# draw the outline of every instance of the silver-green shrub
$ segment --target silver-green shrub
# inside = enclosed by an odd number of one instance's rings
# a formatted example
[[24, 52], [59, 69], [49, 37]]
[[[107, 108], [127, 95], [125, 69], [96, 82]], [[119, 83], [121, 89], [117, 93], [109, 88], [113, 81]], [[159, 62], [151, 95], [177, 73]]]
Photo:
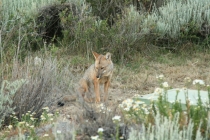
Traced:
[[20, 79], [16, 80], [12, 82], [10, 82], [6, 80], [3, 81], [1, 85], [0, 96], [0, 128], [2, 123], [3, 122], [5, 117], [9, 115], [11, 113], [12, 113], [15, 108], [13, 106], [12, 108], [13, 101], [12, 99], [15, 94], [21, 86], [25, 83], [26, 83], [26, 80], [24, 79]]
[[[179, 116], [178, 112], [172, 120], [162, 116], [159, 114], [158, 113], [155, 117], [155, 125], [151, 125], [150, 123], [147, 129], [143, 123], [141, 130], [136, 130], [132, 128], [130, 133], [129, 134], [129, 140], [192, 140], [193, 138], [193, 129], [194, 125], [192, 121], [189, 121], [189, 124], [181, 130], [180, 131], [179, 120]], [[196, 137], [195, 140], [207, 140], [208, 138], [210, 123], [209, 118], [208, 120], [208, 127], [206, 131], [206, 133], [204, 137], [202, 136], [200, 130], [200, 126], [198, 129], [196, 133]]]
[[180, 36], [181, 31], [188, 32], [190, 28], [189, 24], [193, 24], [199, 31], [204, 23], [208, 25], [210, 25], [210, 4], [209, 6], [210, 0], [185, 0], [187, 1], [179, 0], [169, 0], [166, 4], [161, 7], [157, 9], [153, 10], [152, 14], [149, 14], [147, 18], [145, 20], [143, 24], [143, 26], [144, 30], [148, 31], [149, 30], [153, 32], [158, 34], [161, 37], [165, 37], [176, 38]]
[[[17, 18], [21, 18], [23, 16], [28, 15], [32, 15], [35, 11], [41, 7], [46, 5], [48, 4], [52, 4], [58, 2], [57, 0], [2, 0], [1, 6], [2, 12], [3, 21], [7, 21], [12, 17]], [[24, 15], [21, 15], [22, 14]]]

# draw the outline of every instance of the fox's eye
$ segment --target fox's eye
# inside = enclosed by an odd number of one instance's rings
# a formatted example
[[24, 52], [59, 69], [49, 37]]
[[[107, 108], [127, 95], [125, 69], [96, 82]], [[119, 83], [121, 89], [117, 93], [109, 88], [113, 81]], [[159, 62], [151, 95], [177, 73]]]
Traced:
[[104, 67], [101, 67], [101, 69], [104, 69]]

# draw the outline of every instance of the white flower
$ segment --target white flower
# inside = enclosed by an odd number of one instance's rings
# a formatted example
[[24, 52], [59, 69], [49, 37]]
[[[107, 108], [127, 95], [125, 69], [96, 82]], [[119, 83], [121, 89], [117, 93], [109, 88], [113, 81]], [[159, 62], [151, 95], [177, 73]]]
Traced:
[[162, 74], [158, 76], [155, 77], [158, 79], [163, 79], [164, 77], [164, 75]]
[[121, 120], [121, 116], [115, 116], [111, 119], [114, 121], [120, 121]]
[[98, 130], [98, 134], [99, 133], [104, 131], [103, 128], [99, 128]]
[[30, 128], [34, 128], [34, 125], [31, 125]]
[[59, 130], [56, 131], [58, 132], [56, 133], [61, 134], [61, 131]]
[[203, 80], [197, 79], [193, 81], [193, 85], [197, 84], [201, 85], [205, 85], [205, 82]]
[[49, 116], [47, 117], [52, 117], [54, 115], [51, 113], [46, 114]]
[[135, 110], [139, 110], [139, 105], [138, 104], [134, 104], [132, 108]]
[[14, 126], [10, 125], [7, 127], [11, 130], [13, 127]]
[[100, 137], [97, 135], [95, 136], [91, 136], [91, 140], [96, 140]]
[[34, 59], [34, 65], [36, 66], [40, 66], [41, 64], [41, 58], [40, 58], [36, 56]]
[[34, 118], [32, 117], [29, 118], [33, 121], [34, 121]]
[[48, 137], [50, 135], [48, 134], [44, 134], [43, 137]]
[[18, 124], [20, 125], [25, 124], [24, 120], [23, 122], [19, 122]]
[[129, 111], [131, 109], [127, 107], [123, 109], [126, 111]]
[[127, 99], [123, 101], [121, 106], [124, 107], [131, 108], [133, 103], [133, 99]]
[[185, 77], [184, 80], [185, 82], [190, 83], [191, 82], [191, 78], [189, 77]]
[[157, 96], [158, 95], [162, 94], [163, 90], [162, 88], [156, 88], [154, 92]]
[[48, 111], [47, 112], [49, 111], [49, 107], [45, 107], [41, 109]]
[[166, 82], [162, 83], [162, 84], [164, 88], [168, 88], [169, 87], [168, 82]]

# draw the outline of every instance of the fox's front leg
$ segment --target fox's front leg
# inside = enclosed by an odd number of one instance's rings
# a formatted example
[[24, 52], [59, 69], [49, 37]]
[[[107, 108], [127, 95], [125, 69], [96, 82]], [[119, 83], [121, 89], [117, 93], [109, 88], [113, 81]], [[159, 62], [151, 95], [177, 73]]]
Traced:
[[109, 79], [106, 83], [105, 81], [104, 88], [105, 95], [104, 98], [104, 103], [107, 99], [108, 93], [108, 89], [110, 85], [110, 81]]
[[99, 79], [96, 79], [94, 82], [94, 89], [96, 97], [95, 100], [96, 98], [96, 103], [99, 103], [100, 102], [100, 98], [99, 87]]

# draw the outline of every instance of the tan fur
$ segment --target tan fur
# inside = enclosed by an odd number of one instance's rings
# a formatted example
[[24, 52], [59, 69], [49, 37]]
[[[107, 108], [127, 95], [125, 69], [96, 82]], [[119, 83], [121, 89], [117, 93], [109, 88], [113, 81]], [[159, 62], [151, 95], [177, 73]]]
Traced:
[[100, 102], [100, 85], [104, 85], [104, 93], [105, 91], [104, 101], [108, 100], [107, 99], [108, 93], [108, 89], [110, 85], [112, 75], [113, 71], [113, 64], [111, 58], [111, 54], [109, 53], [105, 54], [107, 55], [102, 55], [95, 52], [92, 52], [95, 59], [95, 63], [90, 66], [86, 71], [83, 77], [79, 82], [79, 87], [78, 91], [86, 101], [90, 102], [92, 100], [85, 97], [86, 93], [90, 92], [91, 88], [91, 86], [92, 84], [94, 89], [95, 95], [95, 102], [98, 103]]

